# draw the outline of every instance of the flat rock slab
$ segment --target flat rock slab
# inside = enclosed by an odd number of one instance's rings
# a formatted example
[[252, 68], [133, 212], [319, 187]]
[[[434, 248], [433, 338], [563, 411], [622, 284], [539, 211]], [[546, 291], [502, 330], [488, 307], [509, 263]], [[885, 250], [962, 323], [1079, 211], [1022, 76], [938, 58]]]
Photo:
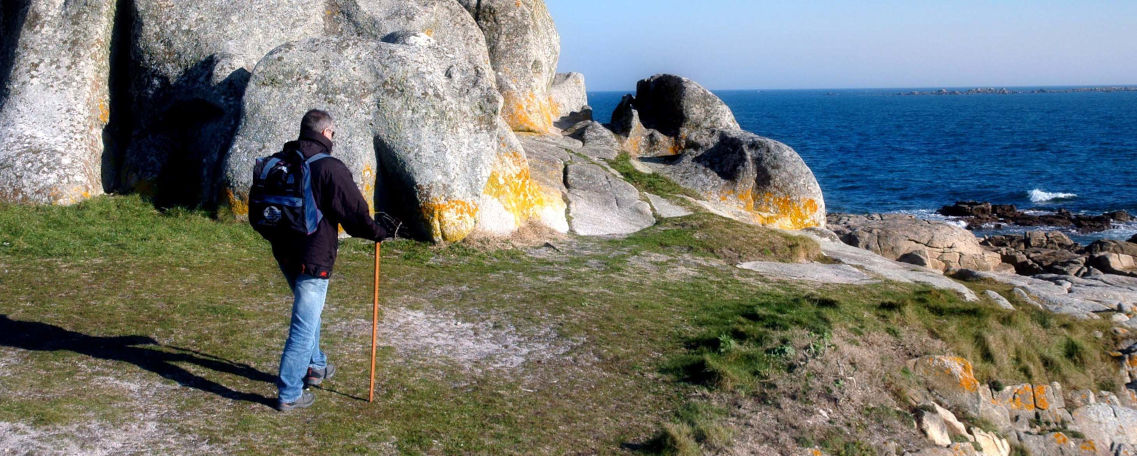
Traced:
[[880, 282], [857, 268], [843, 264], [836, 265], [832, 264], [810, 263], [801, 264], [756, 261], [739, 264], [738, 267], [756, 272], [766, 277], [780, 280], [803, 281], [832, 284], [843, 284], [863, 285]]
[[630, 234], [653, 225], [655, 220], [649, 205], [640, 199], [639, 191], [633, 186], [599, 165], [591, 164], [571, 164], [567, 166], [565, 183], [568, 189], [569, 212], [571, 217], [570, 225], [574, 233], [585, 236]]
[[824, 254], [847, 265], [855, 266], [870, 274], [888, 280], [905, 283], [919, 283], [926, 284], [939, 289], [948, 290], [957, 292], [970, 302], [978, 301], [976, 294], [964, 285], [935, 271], [928, 269], [887, 259], [870, 251], [825, 239], [816, 238]]
[[691, 215], [693, 212], [660, 196], [649, 193], [647, 193], [646, 196], [652, 206], [660, 217], [665, 218], [673, 218]]
[[1094, 313], [1117, 309], [1119, 304], [1137, 305], [1137, 278], [1113, 275], [1099, 275], [1080, 278], [1069, 276], [1046, 274], [1031, 276], [1026, 276], [988, 272], [974, 272], [975, 277], [988, 279], [1011, 285], [1034, 298], [1045, 309], [1049, 311], [1084, 318], [1098, 318]]

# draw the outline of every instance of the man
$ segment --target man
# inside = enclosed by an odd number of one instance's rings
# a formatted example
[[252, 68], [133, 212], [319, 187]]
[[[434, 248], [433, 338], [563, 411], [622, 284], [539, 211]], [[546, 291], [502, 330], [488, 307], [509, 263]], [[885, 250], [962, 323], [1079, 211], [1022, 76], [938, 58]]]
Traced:
[[[312, 163], [310, 169], [312, 196], [323, 216], [315, 232], [311, 235], [272, 241], [273, 254], [294, 295], [294, 299], [289, 334], [282, 353], [278, 380], [279, 398], [278, 409], [284, 411], [308, 407], [314, 403], [315, 397], [305, 386], [320, 384], [334, 375], [335, 370], [319, 347], [321, 315], [338, 248], [338, 225], [352, 236], [378, 241], [386, 239], [392, 230], [379, 225], [370, 217], [368, 205], [347, 168], [339, 159], [326, 158]], [[332, 117], [326, 111], [312, 110], [304, 115], [298, 140], [284, 144], [285, 152], [300, 150], [306, 159], [320, 153], [332, 154], [336, 130]]]

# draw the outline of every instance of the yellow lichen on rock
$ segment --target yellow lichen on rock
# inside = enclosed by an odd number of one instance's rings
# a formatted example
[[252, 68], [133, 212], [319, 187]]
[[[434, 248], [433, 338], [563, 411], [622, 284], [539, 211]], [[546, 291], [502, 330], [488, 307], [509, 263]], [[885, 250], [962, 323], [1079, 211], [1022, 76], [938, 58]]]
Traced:
[[448, 200], [437, 198], [421, 205], [422, 217], [426, 221], [432, 237], [435, 241], [456, 242], [465, 239], [473, 230], [476, 224], [478, 209], [477, 204], [461, 200]]
[[767, 192], [756, 196], [752, 190], [748, 189], [740, 191], [727, 190], [722, 192], [717, 197], [722, 202], [737, 207], [752, 215], [754, 223], [786, 230], [798, 230], [806, 228], [820, 226], [819, 219], [824, 217], [819, 213], [820, 209], [819, 204], [811, 198], [802, 198], [790, 196], [780, 196]]
[[1028, 384], [1024, 384], [1015, 389], [1011, 395], [1005, 406], [1012, 410], [1027, 411], [1032, 411], [1036, 409], [1035, 400], [1035, 393], [1033, 387]]
[[1036, 385], [1033, 389], [1034, 404], [1035, 408], [1042, 410], [1046, 410], [1050, 408], [1049, 402], [1046, 396], [1047, 385]]
[[108, 105], [106, 101], [100, 101], [98, 105], [98, 119], [100, 123], [105, 124], [109, 122], [110, 116]]
[[361, 182], [360, 189], [364, 198], [368, 205], [370, 213], [374, 215], [376, 211], [374, 199], [375, 187], [375, 174], [371, 165], [365, 165], [360, 174], [360, 180]]
[[546, 189], [532, 179], [528, 162], [523, 153], [518, 150], [510, 150], [506, 144], [502, 144], [504, 151], [497, 156], [490, 176], [484, 189], [483, 194], [499, 202], [506, 212], [513, 216], [513, 227], [517, 228], [532, 220], [541, 218], [541, 214], [550, 210], [564, 212], [566, 205], [558, 193]]
[[501, 114], [513, 131], [520, 131], [547, 134], [552, 126], [555, 108], [549, 97], [541, 97], [532, 92], [524, 94], [508, 91], [502, 93], [504, 100], [504, 105]]
[[242, 198], [240, 198], [231, 190], [226, 190], [226, 194], [230, 209], [235, 216], [242, 217], [248, 215], [249, 209], [247, 201]]

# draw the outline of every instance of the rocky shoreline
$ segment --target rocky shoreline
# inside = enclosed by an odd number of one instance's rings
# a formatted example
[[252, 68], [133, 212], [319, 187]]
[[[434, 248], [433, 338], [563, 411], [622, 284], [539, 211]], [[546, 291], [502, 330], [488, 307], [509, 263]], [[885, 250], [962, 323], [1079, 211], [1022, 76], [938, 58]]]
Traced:
[[957, 217], [966, 222], [968, 228], [973, 230], [986, 228], [1003, 229], [1007, 224], [1026, 227], [1036, 227], [1041, 226], [1072, 229], [1082, 233], [1102, 232], [1111, 229], [1114, 222], [1123, 223], [1131, 222], [1136, 219], [1126, 211], [1114, 211], [1096, 215], [1075, 214], [1065, 209], [1058, 209], [1054, 212], [1042, 213], [1030, 213], [1018, 210], [1014, 205], [993, 204], [988, 202], [966, 201], [943, 207], [937, 211], [938, 214], [951, 217]]

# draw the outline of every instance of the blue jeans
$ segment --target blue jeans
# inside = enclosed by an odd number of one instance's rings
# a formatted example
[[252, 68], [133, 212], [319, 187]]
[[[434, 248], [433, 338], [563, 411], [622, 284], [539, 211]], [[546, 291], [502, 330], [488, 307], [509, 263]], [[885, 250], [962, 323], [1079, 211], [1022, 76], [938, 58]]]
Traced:
[[304, 274], [284, 274], [293, 293], [294, 299], [289, 334], [284, 347], [280, 363], [278, 383], [279, 399], [283, 402], [294, 402], [302, 395], [303, 381], [309, 367], [319, 370], [325, 368], [327, 363], [326, 355], [319, 348], [321, 316], [325, 301], [329, 280], [319, 278]]

